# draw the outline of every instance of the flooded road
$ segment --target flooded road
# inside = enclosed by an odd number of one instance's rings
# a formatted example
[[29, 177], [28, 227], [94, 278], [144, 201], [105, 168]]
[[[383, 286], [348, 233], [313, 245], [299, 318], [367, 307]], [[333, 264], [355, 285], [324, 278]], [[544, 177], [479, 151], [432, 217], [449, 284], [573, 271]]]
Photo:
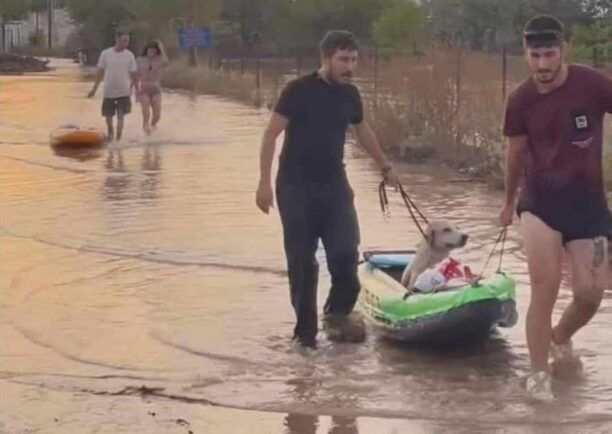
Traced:
[[[48, 146], [48, 132], [63, 122], [103, 127], [98, 100], [84, 99], [89, 88], [74, 65], [60, 62], [58, 71], [42, 75], [0, 78], [0, 181], [2, 237], [1, 292], [1, 432], [226, 433], [444, 433], [588, 433], [612, 431], [612, 298], [608, 292], [598, 316], [574, 341], [585, 367], [585, 379], [557, 383], [558, 400], [553, 407], [527, 401], [520, 384], [529, 366], [523, 329], [528, 293], [526, 270], [515, 227], [511, 232], [504, 268], [518, 280], [519, 323], [482, 346], [443, 354], [411, 350], [380, 340], [372, 333], [364, 345], [334, 345], [321, 334], [320, 349], [305, 354], [290, 343], [293, 321], [288, 292], [279, 217], [275, 211], [265, 217], [254, 206], [254, 189], [257, 183], [259, 140], [269, 112], [214, 97], [165, 93], [161, 129], [148, 138], [141, 135], [138, 106], [128, 118], [123, 142], [110, 145], [108, 149], [58, 154]], [[427, 216], [446, 216], [471, 235], [471, 242], [460, 257], [477, 271], [482, 266], [499, 231], [492, 223], [502, 196], [482, 185], [454, 182], [454, 174], [408, 165], [399, 167], [404, 183]], [[397, 197], [392, 197], [392, 218], [387, 223], [381, 215], [377, 194], [378, 172], [362, 152], [349, 144], [346, 149], [348, 174], [354, 188], [362, 232], [362, 248], [414, 246], [419, 236]], [[329, 283], [321, 250], [320, 301], [326, 295]], [[570, 291], [562, 289], [556, 315], [569, 301]]]

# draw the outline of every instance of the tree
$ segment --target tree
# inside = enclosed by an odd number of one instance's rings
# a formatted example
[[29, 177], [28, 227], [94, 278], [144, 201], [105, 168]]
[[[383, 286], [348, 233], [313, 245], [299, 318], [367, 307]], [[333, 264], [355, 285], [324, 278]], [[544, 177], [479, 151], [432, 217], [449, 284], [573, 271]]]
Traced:
[[456, 42], [460, 41], [473, 49], [479, 50], [485, 48], [491, 41], [495, 42], [500, 33], [507, 33], [514, 34], [514, 43], [520, 45], [523, 27], [529, 18], [540, 13], [547, 13], [555, 15], [564, 22], [570, 34], [573, 27], [577, 25], [592, 25], [595, 21], [604, 17], [610, 18], [612, 7], [612, 0], [428, 0], [423, 3], [430, 36], [446, 42]]
[[35, 17], [35, 29], [34, 33], [30, 37], [30, 41], [33, 46], [37, 46], [42, 45], [44, 39], [44, 35], [40, 27], [40, 13], [48, 9], [48, 0], [31, 0], [30, 11], [34, 13]]
[[384, 49], [404, 49], [408, 47], [414, 48], [418, 39], [421, 28], [421, 8], [412, 2], [403, 2], [399, 1], [386, 9], [377, 20], [373, 23], [373, 34], [374, 40], [378, 46]]
[[30, 0], [30, 11], [35, 12], [41, 12], [47, 10], [48, 6], [48, 0]]
[[608, 20], [600, 20], [593, 25], [589, 26], [576, 26], [574, 33], [574, 56], [580, 60], [584, 60], [588, 59], [593, 61], [596, 67], [599, 60], [607, 61], [612, 60], [612, 23]]
[[2, 52], [6, 52], [6, 30], [5, 26], [8, 21], [21, 19], [27, 16], [30, 6], [29, 0], [0, 0], [0, 30], [2, 34], [1, 39]]
[[[326, 31], [333, 29], [351, 30], [365, 44], [375, 41], [382, 46], [409, 46], [421, 37], [453, 44], [459, 43], [476, 50], [496, 49], [499, 43], [521, 45], [522, 28], [529, 17], [537, 13], [547, 12], [559, 16], [569, 28], [576, 25], [589, 26], [612, 18], [612, 0], [420, 0], [420, 8], [415, 0], [191, 0], [196, 2], [198, 13], [198, 24], [213, 25], [216, 40], [223, 38], [235, 45], [250, 47], [263, 43], [267, 48], [286, 53], [303, 48], [314, 49]], [[79, 24], [83, 38], [90, 46], [99, 47], [112, 44], [114, 31], [118, 27], [129, 29], [133, 36], [135, 46], [146, 39], [161, 37], [171, 32], [174, 40], [176, 27], [170, 24], [184, 25], [190, 14], [190, 0], [63, 0], [75, 21]], [[0, 4], [24, 4], [24, 0], [0, 0]], [[31, 0], [34, 7], [47, 0]]]
[[[185, 24], [190, 14], [190, 0], [175, 0], [171, 2], [166, 0], [64, 0], [65, 5], [69, 11], [71, 16], [80, 27], [82, 37], [87, 45], [94, 47], [99, 47], [112, 45], [115, 31], [120, 28], [129, 31], [133, 37], [135, 45], [142, 45], [145, 40], [162, 37], [166, 33], [177, 30], [170, 25], [173, 21]], [[196, 24], [209, 24], [217, 20], [219, 9], [219, 0], [196, 0], [196, 8], [198, 12], [198, 19]]]
[[582, 0], [583, 9], [590, 18], [597, 19], [612, 19], [612, 0]]
[[316, 46], [325, 32], [331, 29], [343, 29], [351, 31], [362, 41], [371, 42], [372, 24], [391, 0], [222, 0], [221, 18], [225, 23], [237, 25], [243, 45], [249, 45], [256, 41], [267, 43], [273, 43], [282, 51], [305, 47], [312, 48]]
[[30, 7], [30, 0], [0, 0], [0, 17], [7, 21], [10, 20], [17, 20], [25, 17]]

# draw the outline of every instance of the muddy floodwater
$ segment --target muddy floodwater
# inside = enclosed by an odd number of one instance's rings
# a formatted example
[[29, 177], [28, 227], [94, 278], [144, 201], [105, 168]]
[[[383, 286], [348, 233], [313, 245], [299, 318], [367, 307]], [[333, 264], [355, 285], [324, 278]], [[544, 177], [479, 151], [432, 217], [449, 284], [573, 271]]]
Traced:
[[[68, 62], [56, 62], [56, 72], [0, 79], [1, 308], [0, 431], [8, 433], [342, 433], [612, 433], [612, 298], [608, 292], [598, 315], [574, 340], [584, 364], [584, 377], [555, 383], [558, 399], [553, 406], [527, 401], [520, 379], [528, 372], [528, 356], [523, 329], [529, 293], [525, 264], [516, 226], [511, 229], [503, 268], [517, 279], [519, 322], [482, 345], [447, 352], [415, 350], [384, 341], [371, 332], [363, 345], [332, 344], [321, 334], [319, 350], [303, 353], [290, 342], [293, 320], [288, 291], [278, 213], [263, 215], [254, 207], [254, 190], [257, 182], [259, 142], [269, 112], [215, 97], [165, 92], [163, 120], [158, 131], [149, 137], [142, 136], [138, 106], [128, 118], [123, 141], [99, 150], [56, 152], [48, 146], [48, 132], [61, 123], [103, 126], [99, 99], [84, 99], [90, 85], [82, 80], [79, 68]], [[439, 169], [399, 164], [404, 184], [427, 216], [446, 217], [472, 236], [459, 257], [478, 271], [483, 264], [499, 231], [493, 223], [502, 195], [482, 184], [457, 182], [455, 174]], [[346, 148], [347, 170], [356, 195], [364, 248], [413, 247], [420, 237], [397, 196], [390, 192], [392, 217], [388, 222], [381, 216], [377, 195], [378, 171], [362, 152], [349, 142]], [[320, 301], [330, 286], [321, 250]], [[571, 293], [565, 283], [555, 315], [569, 302]]]

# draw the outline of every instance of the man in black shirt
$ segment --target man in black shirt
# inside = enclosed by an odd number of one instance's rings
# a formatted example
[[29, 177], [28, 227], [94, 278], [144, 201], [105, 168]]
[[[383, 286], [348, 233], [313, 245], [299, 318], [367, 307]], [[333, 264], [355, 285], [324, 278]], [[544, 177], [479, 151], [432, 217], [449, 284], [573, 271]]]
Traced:
[[322, 67], [318, 71], [292, 81], [284, 89], [263, 135], [260, 162], [260, 178], [256, 199], [257, 205], [266, 215], [273, 204], [271, 170], [276, 138], [285, 130], [285, 137], [276, 182], [276, 194], [283, 227], [284, 244], [288, 266], [291, 300], [297, 316], [294, 336], [303, 346], [312, 347], [316, 346], [318, 262], [315, 257], [319, 239], [323, 241], [331, 279], [331, 289], [324, 309], [325, 317], [324, 322], [330, 340], [360, 342], [365, 338], [365, 328], [362, 319], [351, 314], [359, 293], [360, 285], [357, 277], [359, 229], [353, 194], [346, 175], [343, 162], [345, 138], [348, 127], [352, 125], [358, 141], [380, 166], [384, 177], [393, 185], [397, 185], [398, 180], [372, 131], [364, 119], [360, 94], [351, 81], [358, 59], [358, 45], [354, 35], [345, 31], [329, 31], [320, 43]]

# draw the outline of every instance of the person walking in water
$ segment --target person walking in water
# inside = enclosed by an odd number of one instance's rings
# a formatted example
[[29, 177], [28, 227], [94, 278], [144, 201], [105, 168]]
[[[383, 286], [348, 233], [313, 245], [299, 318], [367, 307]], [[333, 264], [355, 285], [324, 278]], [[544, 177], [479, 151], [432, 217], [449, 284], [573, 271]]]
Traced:
[[[102, 115], [106, 120], [107, 126], [108, 140], [121, 140], [124, 126], [124, 117], [131, 112], [131, 92], [132, 86], [138, 96], [138, 84], [136, 60], [132, 52], [128, 49], [130, 37], [126, 32], [118, 31], [115, 37], [115, 45], [101, 52], [97, 65], [98, 71], [93, 88], [87, 96], [91, 98], [95, 95], [100, 83], [104, 80], [104, 97], [102, 105]], [[117, 116], [116, 137], [113, 123], [113, 117]]]
[[[573, 354], [572, 341], [574, 334], [588, 323], [598, 310], [607, 281], [609, 212], [607, 207], [602, 168], [603, 123], [605, 113], [612, 113], [612, 79], [589, 67], [565, 63], [567, 49], [564, 39], [564, 27], [556, 17], [541, 14], [531, 19], [524, 28], [524, 48], [531, 75], [510, 94], [507, 102], [503, 134], [508, 137], [506, 172], [506, 199], [499, 216], [503, 226], [511, 225], [515, 211], [520, 218], [531, 283], [531, 297], [526, 320], [526, 332], [533, 373], [527, 378], [526, 387], [535, 398], [553, 399], [551, 372], [562, 367], [580, 368], [580, 360]], [[572, 271], [573, 298], [556, 325], [552, 327], [552, 314], [561, 283], [563, 248], [567, 253]], [[549, 354], [554, 362], [549, 367]]]
[[143, 130], [146, 134], [150, 134], [152, 129], [155, 129], [161, 117], [162, 102], [161, 81], [162, 71], [168, 64], [168, 59], [161, 41], [153, 41], [145, 46], [141, 57], [137, 58], [138, 74], [140, 87], [139, 100], [142, 108], [143, 124]]
[[285, 253], [287, 260], [291, 300], [297, 319], [293, 338], [305, 347], [315, 347], [318, 329], [317, 302], [318, 263], [315, 256], [319, 240], [322, 240], [331, 277], [331, 288], [324, 310], [324, 324], [330, 340], [360, 342], [365, 338], [365, 326], [361, 318], [351, 313], [356, 302], [360, 289], [357, 273], [358, 260], [359, 230], [353, 192], [347, 178], [343, 162], [346, 129], [351, 125], [359, 142], [380, 166], [383, 175], [392, 185], [397, 185], [398, 179], [372, 131], [365, 120], [359, 91], [351, 82], [358, 60], [358, 44], [353, 34], [346, 31], [329, 31], [320, 42], [321, 68], [317, 71], [292, 81], [285, 87], [275, 107], [262, 139], [260, 159], [260, 177], [256, 197], [257, 205], [266, 215], [273, 204], [271, 169], [277, 137], [285, 130], [285, 136], [276, 183], [276, 195], [283, 228]]

